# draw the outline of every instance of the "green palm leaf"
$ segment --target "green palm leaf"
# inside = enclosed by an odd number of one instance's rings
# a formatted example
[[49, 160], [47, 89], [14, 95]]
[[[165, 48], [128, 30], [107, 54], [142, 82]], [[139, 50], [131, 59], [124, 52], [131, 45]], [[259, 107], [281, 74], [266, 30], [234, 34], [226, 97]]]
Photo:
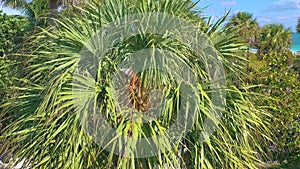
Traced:
[[[33, 45], [31, 53], [27, 55], [29, 62], [25, 69], [29, 72], [23, 79], [32, 82], [18, 89], [20, 94], [5, 103], [2, 107], [6, 109], [3, 113], [11, 123], [4, 130], [1, 138], [4, 142], [3, 150], [7, 146], [14, 154], [14, 158], [27, 159], [25, 164], [35, 168], [258, 168], [268, 157], [267, 151], [262, 148], [266, 145], [271, 133], [268, 120], [271, 116], [264, 112], [261, 107], [251, 104], [256, 95], [244, 89], [237, 89], [229, 79], [227, 86], [221, 86], [215, 91], [209, 88], [211, 78], [206, 69], [214, 61], [219, 60], [225, 68], [227, 74], [235, 74], [242, 66], [243, 59], [236, 55], [245, 50], [232, 31], [222, 28], [226, 16], [213, 25], [206, 24], [204, 20], [194, 8], [195, 4], [189, 1], [174, 0], [150, 1], [128, 1], [124, 0], [108, 1], [88, 1], [84, 7], [76, 9], [81, 13], [75, 13], [70, 17], [62, 17], [57, 20], [58, 27], [44, 31], [40, 35], [33, 38], [32, 42], [38, 42], [38, 47]], [[117, 84], [113, 78], [120, 63], [129, 58], [139, 62], [138, 57], [128, 57], [133, 53], [147, 48], [151, 51], [158, 50], [170, 50], [170, 55], [161, 55], [165, 58], [175, 58], [168, 60], [149, 58], [140, 64], [141, 69], [146, 69], [147, 66], [170, 62], [165, 68], [173, 71], [174, 74], [185, 75], [182, 66], [190, 69], [197, 79], [194, 88], [196, 95], [184, 97], [185, 89], [190, 86], [174, 78], [171, 73], [164, 73], [156, 69], [149, 69], [138, 74], [143, 88], [147, 90], [162, 89], [162, 94], [165, 98], [165, 104], [162, 108], [161, 115], [150, 123], [141, 123], [142, 119], [128, 120], [136, 117], [125, 111], [120, 111], [113, 85]], [[149, 12], [156, 12], [174, 15], [196, 25], [201, 33], [197, 34], [210, 38], [208, 47], [216, 49], [217, 59], [209, 55], [209, 51], [203, 50], [203, 58], [197, 58], [195, 51], [180, 38], [167, 33], [160, 35], [147, 32], [148, 27], [137, 27], [140, 34], [125, 38], [122, 42], [116, 43], [110, 47], [101, 61], [94, 57], [100, 48], [98, 43], [86, 43], [93, 35], [113, 22], [122, 28], [121, 19], [127, 16], [135, 14], [145, 14]], [[176, 123], [175, 118], [180, 108], [187, 107], [190, 100], [195, 100], [197, 105], [194, 111], [186, 112], [185, 116], [193, 118], [195, 122], [187, 135], [180, 136], [176, 144], [172, 144], [167, 140], [172, 134], [165, 132], [170, 124]], [[149, 136], [161, 135], [162, 139], [152, 141], [155, 145], [167, 151], [149, 157], [138, 158], [136, 151], [139, 140], [143, 139], [150, 142]], [[115, 130], [117, 134], [106, 143], [105, 138], [109, 132], [105, 133], [98, 118], [101, 114]], [[215, 126], [213, 136], [206, 138], [203, 134], [205, 119], [209, 119]], [[223, 107], [213, 103], [213, 97], [220, 94], [219, 89], [227, 92], [221, 100], [225, 106]], [[223, 111], [220, 123], [210, 109]], [[170, 24], [168, 18], [157, 18], [162, 27], [166, 24]], [[134, 102], [133, 96], [124, 96], [124, 100], [128, 102]], [[76, 75], [78, 70], [85, 70], [81, 76]], [[125, 154], [115, 155], [116, 150]], [[212, 73], [217, 73], [218, 69], [213, 69]], [[183, 24], [178, 30], [184, 30]], [[222, 81], [225, 77], [215, 80]], [[96, 73], [89, 71], [97, 69]], [[117, 32], [112, 38], [117, 37]], [[108, 147], [111, 151], [104, 149]], [[184, 102], [180, 103], [181, 98]]]

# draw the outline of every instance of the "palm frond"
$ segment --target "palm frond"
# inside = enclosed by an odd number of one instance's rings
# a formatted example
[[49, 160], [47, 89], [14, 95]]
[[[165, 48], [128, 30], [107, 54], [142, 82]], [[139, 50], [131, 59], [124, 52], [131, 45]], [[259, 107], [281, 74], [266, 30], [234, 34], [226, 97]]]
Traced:
[[[75, 13], [70, 17], [62, 17], [57, 20], [59, 27], [46, 29], [32, 40], [33, 45], [37, 41], [38, 46], [32, 45], [32, 52], [26, 55], [29, 59], [24, 80], [31, 83], [18, 88], [20, 94], [3, 104], [4, 113], [11, 121], [0, 137], [4, 142], [4, 147], [9, 147], [15, 159], [26, 159], [26, 165], [36, 168], [233, 168], [257, 168], [268, 156], [262, 148], [270, 138], [269, 120], [271, 116], [260, 107], [253, 105], [252, 100], [256, 95], [245, 90], [236, 88], [231, 81], [224, 85], [225, 76], [214, 78], [223, 72], [216, 67], [208, 69], [214, 63], [224, 66], [227, 73], [234, 73], [241, 67], [244, 60], [237, 55], [245, 48], [229, 30], [222, 28], [227, 15], [214, 24], [201, 27], [205, 22], [194, 9], [191, 1], [172, 0], [150, 1], [105, 0], [103, 1], [87, 1], [84, 7], [74, 7], [81, 13]], [[148, 98], [147, 91], [158, 89], [162, 92], [158, 94], [164, 102], [159, 110], [159, 116], [147, 122], [137, 113], [149, 108], [142, 103], [155, 100], [158, 95]], [[129, 30], [127, 22], [131, 15], [144, 16], [150, 13], [150, 17], [140, 17], [146, 21], [150, 18], [154, 18], [150, 24], [141, 24], [133, 22], [129, 25], [139, 33], [126, 37], [118, 31]], [[151, 154], [149, 147], [139, 147], [140, 140], [149, 141], [159, 135], [161, 139], [153, 139], [152, 143], [162, 152], [154, 155], [141, 157], [137, 149], [141, 148]], [[176, 136], [174, 143], [168, 140], [177, 129], [169, 130], [168, 126], [193, 119], [195, 123], [188, 123], [183, 128], [190, 128], [188, 133]], [[129, 69], [131, 65], [140, 70], [146, 70], [127, 75], [118, 76], [118, 67]], [[202, 52], [198, 54], [191, 44], [196, 37], [202, 37], [209, 40], [197, 48]], [[148, 30], [160, 31], [170, 25], [174, 29], [160, 33], [152, 33]], [[182, 18], [182, 23], [172, 22], [171, 17]], [[144, 48], [150, 56], [146, 59], [142, 57]], [[159, 58], [153, 56], [154, 51], [160, 52]], [[192, 88], [193, 94], [189, 95], [187, 88]], [[194, 83], [189, 84], [187, 79], [194, 79]], [[138, 77], [134, 84], [131, 77]], [[189, 31], [190, 25], [197, 31]], [[104, 35], [107, 41], [99, 41]], [[188, 108], [192, 104], [196, 104], [195, 108]], [[124, 105], [135, 105], [125, 109]], [[98, 34], [103, 30], [108, 34]], [[108, 47], [106, 51], [101, 53], [104, 47]], [[99, 50], [103, 57], [99, 60]], [[221, 117], [213, 116], [221, 112]], [[114, 128], [114, 136], [109, 136]], [[159, 71], [163, 67], [167, 72]], [[184, 108], [189, 111], [179, 112]], [[106, 27], [113, 28], [110, 30], [103, 29]], [[196, 39], [198, 44], [203, 41]], [[215, 96], [219, 99], [214, 103]], [[236, 59], [240, 62], [231, 62]], [[210, 137], [204, 133], [212, 134]], [[186, 38], [179, 36], [184, 34]], [[103, 123], [104, 118], [107, 124]]]

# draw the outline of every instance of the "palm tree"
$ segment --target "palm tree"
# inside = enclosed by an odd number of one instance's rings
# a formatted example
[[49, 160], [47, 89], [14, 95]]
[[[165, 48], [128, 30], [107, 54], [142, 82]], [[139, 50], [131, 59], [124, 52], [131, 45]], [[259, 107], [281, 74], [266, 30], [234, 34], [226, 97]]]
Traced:
[[[80, 3], [80, 0], [48, 0], [46, 4], [43, 0], [34, 0], [29, 2], [25, 0], [1, 0], [2, 3], [6, 6], [21, 10], [22, 11], [26, 14], [31, 14], [28, 16], [31, 16], [33, 11], [40, 10], [45, 10], [45, 5], [47, 5], [48, 9], [50, 12], [49, 18], [55, 18], [57, 17], [58, 9], [61, 5], [61, 7], [66, 7], [72, 5], [74, 5]], [[33, 6], [31, 5], [34, 4]]]
[[289, 51], [290, 47], [292, 43], [292, 39], [291, 38], [292, 34], [290, 30], [289, 29], [285, 29], [283, 25], [281, 24], [270, 24], [263, 27], [262, 27], [260, 32], [259, 41], [258, 54], [261, 55], [276, 53], [281, 53], [285, 51]]
[[[29, 73], [19, 81], [25, 82], [17, 88], [19, 94], [5, 103], [3, 114], [9, 117], [1, 120], [12, 122], [3, 131], [2, 139], [4, 143], [0, 150], [7, 148], [13, 152], [13, 158], [26, 159], [25, 164], [34, 168], [194, 168], [259, 168], [269, 156], [268, 150], [264, 149], [271, 135], [269, 124], [270, 115], [263, 109], [252, 104], [256, 96], [253, 92], [248, 94], [246, 86], [241, 92], [229, 80], [227, 86], [221, 85], [211, 90], [208, 83], [213, 76], [209, 73], [218, 74], [218, 68], [214, 69], [212, 64], [218, 59], [229, 74], [235, 74], [236, 66], [228, 58], [240, 58], [236, 55], [243, 48], [243, 44], [239, 43], [236, 35], [220, 27], [226, 18], [222, 18], [214, 24], [206, 24], [205, 29], [199, 27], [204, 21], [195, 10], [192, 1], [174, 0], [147, 1], [105, 0], [87, 2], [80, 12], [59, 20], [60, 27], [50, 31], [46, 30], [38, 36], [33, 37], [31, 51], [27, 54], [29, 66], [23, 69]], [[136, 156], [137, 142], [129, 138], [145, 139], [150, 142], [149, 137], [159, 135], [165, 139], [174, 132], [165, 133], [169, 125], [178, 123], [176, 117], [182, 115], [179, 109], [186, 106], [185, 102], [177, 102], [181, 99], [197, 103], [194, 111], [185, 111], [183, 121], [190, 117], [194, 120], [188, 133], [176, 136], [176, 145], [164, 140], [152, 142], [155, 146], [166, 148], [161, 153], [146, 157]], [[120, 110], [119, 106], [125, 104], [141, 113], [145, 112], [153, 102], [149, 94], [150, 90], [161, 90], [160, 95], [165, 96], [165, 103], [158, 117], [149, 122], [142, 122], [136, 112], [127, 113]], [[116, 68], [128, 61], [138, 64], [145, 53], [137, 53], [145, 50], [153, 53], [154, 49], [159, 52], [166, 49], [169, 53], [156, 59], [151, 56], [141, 64], [134, 65], [146, 71], [134, 72], [129, 68], [122, 70], [125, 75], [120, 78], [112, 78], [121, 73]], [[172, 71], [188, 79], [190, 74], [184, 74], [186, 66], [195, 76], [195, 86], [191, 86], [195, 93], [185, 96], [185, 89], [190, 86], [176, 79]], [[109, 125], [118, 130], [113, 138], [105, 141], [104, 137], [109, 137], [108, 128], [85, 128], [97, 124], [99, 115], [104, 117]], [[149, 24], [140, 26], [136, 19], [128, 25], [121, 24], [130, 20], [130, 16], [149, 16], [155, 18]], [[172, 72], [163, 72], [158, 69], [150, 69], [149, 65], [157, 66], [167, 61], [160, 59], [166, 57], [170, 59]], [[173, 22], [166, 14], [182, 18], [203, 32], [195, 33], [191, 32], [186, 22]], [[207, 38], [200, 52], [193, 50], [193, 41], [194, 37], [202, 37], [198, 43]], [[158, 32], [173, 24], [181, 24], [172, 29], [153, 34], [149, 30], [153, 24], [159, 27]], [[112, 39], [115, 40], [103, 54], [103, 59], [97, 61], [97, 57], [103, 45]], [[213, 107], [223, 112], [219, 124], [211, 111]], [[123, 36], [118, 32], [126, 30], [140, 32], [131, 36]], [[205, 128], [205, 119], [210, 119], [213, 128]], [[221, 106], [213, 102], [214, 96], [220, 96]], [[108, 41], [98, 42], [101, 36], [107, 37]], [[202, 133], [215, 130], [210, 137]], [[142, 24], [150, 19], [141, 17]], [[84, 70], [83, 74], [77, 75], [79, 70]], [[218, 91], [226, 90], [226, 96]], [[156, 150], [148, 149], [145, 154]], [[182, 39], [181, 35], [186, 35], [187, 39]], [[227, 77], [222, 77], [217, 82], [222, 81]], [[129, 84], [117, 88], [122, 83]], [[104, 29], [103, 35], [97, 33]], [[177, 130], [186, 126], [178, 126]], [[213, 67], [208, 72], [207, 67]], [[97, 73], [91, 73], [94, 68]], [[77, 97], [85, 99], [78, 101]], [[90, 103], [88, 107], [84, 103]], [[103, 132], [97, 133], [97, 129]]]
[[250, 47], [255, 47], [255, 45], [257, 42], [258, 29], [259, 30], [258, 24], [255, 18], [253, 18], [253, 15], [249, 13], [245, 12], [238, 12], [238, 13], [232, 16], [229, 21], [226, 25], [226, 27], [233, 28], [237, 29], [237, 32], [240, 36], [245, 44], [246, 45]]

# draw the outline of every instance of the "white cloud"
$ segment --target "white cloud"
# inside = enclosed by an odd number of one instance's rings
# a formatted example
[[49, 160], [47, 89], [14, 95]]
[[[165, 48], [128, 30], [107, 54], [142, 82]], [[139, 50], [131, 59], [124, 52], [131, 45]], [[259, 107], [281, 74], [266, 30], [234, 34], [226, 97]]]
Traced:
[[237, 10], [233, 12], [235, 13], [233, 14], [237, 14], [242, 11], [238, 10]]
[[220, 5], [229, 7], [237, 5], [236, 4], [236, 0], [231, 0], [233, 1], [224, 1], [220, 2]]
[[282, 20], [289, 19], [289, 17], [285, 16], [278, 16], [277, 15], [276, 20]]
[[272, 21], [273, 20], [269, 17], [260, 16], [258, 17], [257, 18], [258, 22], [262, 24], [262, 25], [271, 23]]
[[300, 8], [300, 0], [278, 0], [274, 2], [268, 7], [267, 11], [271, 12], [274, 11], [290, 11], [299, 10]]

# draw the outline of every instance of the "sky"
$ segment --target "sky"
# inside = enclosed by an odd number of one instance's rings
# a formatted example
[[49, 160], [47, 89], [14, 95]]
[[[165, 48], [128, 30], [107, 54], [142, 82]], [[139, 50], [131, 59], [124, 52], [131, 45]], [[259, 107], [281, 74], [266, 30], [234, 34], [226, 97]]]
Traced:
[[297, 21], [300, 16], [300, 0], [200, 0], [198, 7], [200, 8], [209, 5], [207, 9], [203, 12], [207, 15], [217, 18], [224, 15], [225, 11], [231, 10], [231, 15], [232, 15], [240, 11], [245, 11], [253, 14], [253, 15], [261, 26], [272, 23], [282, 23], [287, 28], [291, 28], [292, 32], [296, 30]]
[[[271, 23], [282, 23], [287, 28], [291, 28], [292, 31], [295, 31], [298, 17], [300, 17], [300, 0], [201, 0], [198, 4], [198, 8], [202, 8], [208, 6], [208, 8], [204, 10], [205, 15], [212, 16], [215, 18], [218, 18], [224, 15], [225, 11], [231, 10], [231, 15], [232, 15], [240, 11], [245, 11], [253, 14], [253, 15], [257, 20], [260, 26]], [[5, 13], [12, 14], [19, 14], [19, 12], [10, 8], [6, 8], [0, 5], [0, 10], [4, 10]]]
[[4, 7], [2, 6], [4, 5], [0, 4], [0, 10], [3, 10], [5, 12], [3, 13], [12, 14], [20, 14], [20, 12], [16, 10], [9, 8]]

